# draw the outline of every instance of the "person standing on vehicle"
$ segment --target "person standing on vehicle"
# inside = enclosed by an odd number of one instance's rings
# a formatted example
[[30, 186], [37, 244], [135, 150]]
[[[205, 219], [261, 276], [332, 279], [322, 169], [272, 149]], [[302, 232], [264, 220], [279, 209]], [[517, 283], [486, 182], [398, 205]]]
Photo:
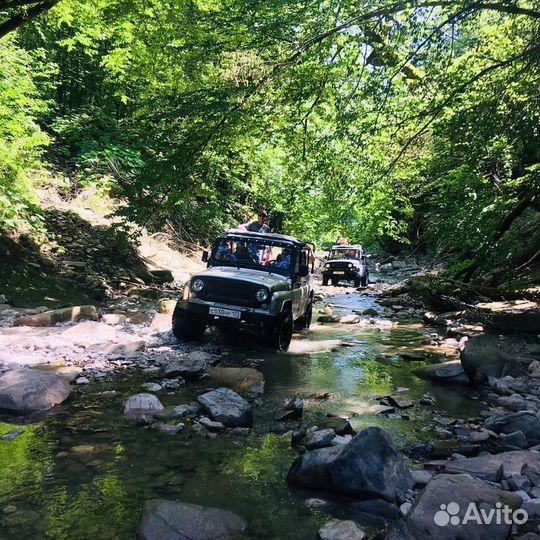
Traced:
[[244, 229], [250, 232], [263, 233], [270, 233], [270, 228], [267, 223], [268, 221], [268, 216], [267, 211], [261, 210], [258, 215], [258, 219], [255, 221], [240, 225], [239, 229]]

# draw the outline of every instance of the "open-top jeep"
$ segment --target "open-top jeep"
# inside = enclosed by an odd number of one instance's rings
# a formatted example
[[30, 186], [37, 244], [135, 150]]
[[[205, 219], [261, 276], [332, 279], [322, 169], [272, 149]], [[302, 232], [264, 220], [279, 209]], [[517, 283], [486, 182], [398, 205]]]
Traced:
[[361, 246], [355, 245], [334, 245], [329, 251], [327, 259], [322, 273], [324, 286], [328, 285], [329, 280], [332, 285], [336, 285], [342, 280], [354, 281], [354, 287], [367, 286], [369, 282], [369, 272], [366, 253]]
[[312, 245], [290, 236], [244, 232], [227, 232], [217, 238], [210, 253], [203, 252], [203, 261], [207, 262], [207, 269], [192, 276], [185, 286], [183, 296], [178, 302], [173, 314], [173, 332], [178, 339], [192, 341], [200, 339], [208, 325], [226, 327], [244, 325], [253, 326], [261, 331], [266, 344], [280, 351], [286, 351], [290, 343], [294, 326], [299, 329], [309, 328], [312, 316], [313, 298], [312, 275], [314, 258]]

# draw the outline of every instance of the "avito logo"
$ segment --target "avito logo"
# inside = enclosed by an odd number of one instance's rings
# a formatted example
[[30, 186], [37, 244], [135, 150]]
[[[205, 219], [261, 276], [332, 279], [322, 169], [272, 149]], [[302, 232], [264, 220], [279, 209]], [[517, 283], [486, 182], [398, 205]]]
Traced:
[[488, 508], [482, 507], [478, 507], [476, 503], [469, 503], [463, 517], [460, 517], [460, 505], [454, 501], [447, 504], [441, 504], [440, 509], [435, 513], [434, 518], [435, 524], [441, 527], [451, 525], [451, 526], [464, 525], [472, 523], [488, 525], [492, 523], [499, 524], [512, 524], [523, 525], [528, 519], [528, 515], [526, 511], [522, 509], [513, 510], [512, 508], [499, 502], [495, 503], [495, 507]]

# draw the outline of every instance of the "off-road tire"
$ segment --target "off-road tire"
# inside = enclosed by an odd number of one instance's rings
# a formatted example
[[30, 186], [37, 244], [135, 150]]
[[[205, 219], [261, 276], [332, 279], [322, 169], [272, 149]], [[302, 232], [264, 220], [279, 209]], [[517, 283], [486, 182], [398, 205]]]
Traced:
[[334, 286], [338, 286], [339, 282], [339, 280], [335, 278], [332, 278], [330, 281], [331, 285]]
[[361, 286], [361, 282], [362, 282], [361, 278], [355, 278], [354, 281], [354, 287], [358, 288], [359, 287]]
[[327, 286], [328, 284], [329, 278], [327, 277], [323, 277], [322, 280], [322, 284], [323, 286]]
[[177, 305], [173, 313], [172, 322], [172, 330], [176, 338], [182, 341], [199, 341], [201, 340], [207, 325], [207, 319], [196, 314], [188, 312], [182, 309]]
[[286, 352], [288, 349], [292, 338], [293, 330], [293, 322], [292, 313], [289, 311], [285, 311], [280, 316], [275, 324], [267, 328], [266, 335], [267, 342], [269, 347], [279, 352]]
[[368, 286], [369, 282], [369, 276], [370, 275], [366, 274], [361, 278], [361, 286], [364, 287]]

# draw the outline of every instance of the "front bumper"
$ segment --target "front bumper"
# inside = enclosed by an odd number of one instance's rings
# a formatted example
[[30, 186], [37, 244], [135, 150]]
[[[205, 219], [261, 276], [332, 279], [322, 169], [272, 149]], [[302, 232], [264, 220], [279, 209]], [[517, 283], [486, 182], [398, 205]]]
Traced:
[[330, 269], [323, 271], [323, 278], [337, 279], [342, 280], [355, 280], [361, 278], [361, 274], [357, 272], [352, 269], [348, 270], [337, 270], [335, 271]]
[[[187, 300], [178, 300], [177, 308], [181, 309], [187, 312], [196, 314], [201, 316], [208, 317], [209, 323], [216, 322], [223, 322], [235, 324], [245, 323], [248, 324], [258, 324], [271, 322], [277, 320], [277, 315], [273, 314], [261, 309], [244, 307], [214, 302], [201, 301], [196, 299], [191, 299]], [[210, 307], [232, 310], [241, 312], [241, 317], [238, 319], [222, 316], [217, 316], [209, 313]]]

